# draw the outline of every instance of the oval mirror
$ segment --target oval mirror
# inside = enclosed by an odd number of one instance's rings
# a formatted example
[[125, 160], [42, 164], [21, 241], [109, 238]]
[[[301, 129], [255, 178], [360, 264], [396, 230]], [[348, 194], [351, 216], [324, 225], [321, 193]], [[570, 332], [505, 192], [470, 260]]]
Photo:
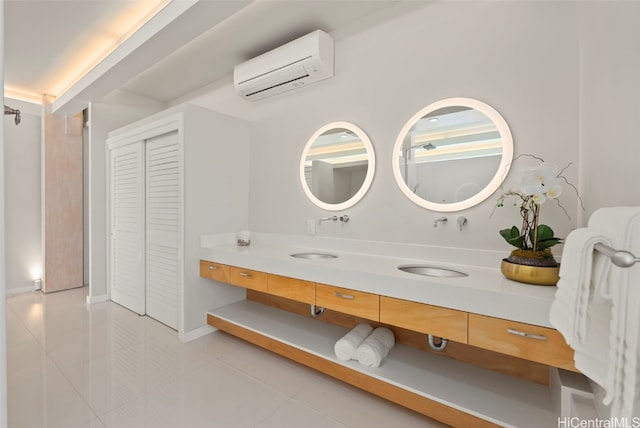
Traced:
[[341, 210], [351, 207], [361, 199], [368, 190], [373, 179], [375, 168], [375, 156], [372, 144], [367, 136], [359, 127], [347, 122], [334, 122], [321, 127], [312, 135], [304, 148], [300, 164], [300, 180], [305, 193], [314, 204], [321, 208], [334, 211]]
[[477, 100], [465, 98], [451, 98], [436, 102], [422, 109], [409, 119], [399, 134], [393, 150], [393, 171], [396, 182], [404, 194], [413, 202], [430, 210], [448, 212], [469, 208], [485, 200], [499, 188], [507, 174], [513, 157], [513, 140], [508, 125], [501, 115], [490, 106]]

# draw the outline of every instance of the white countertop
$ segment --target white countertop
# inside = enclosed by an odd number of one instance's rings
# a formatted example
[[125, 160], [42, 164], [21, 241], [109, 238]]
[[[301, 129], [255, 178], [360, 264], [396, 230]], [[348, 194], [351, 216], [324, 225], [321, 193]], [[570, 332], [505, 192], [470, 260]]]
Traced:
[[[522, 284], [504, 278], [499, 269], [500, 253], [448, 248], [395, 244], [297, 237], [286, 237], [264, 234], [252, 234], [251, 246], [240, 247], [235, 244], [233, 235], [204, 236], [201, 240], [201, 259], [239, 267], [387, 296], [547, 327], [551, 327], [548, 318], [556, 287]], [[423, 276], [400, 271], [396, 267], [404, 264], [425, 264], [462, 271], [469, 276], [451, 278]], [[335, 259], [302, 259], [291, 257], [290, 253], [321, 252], [337, 255]], [[495, 267], [485, 265], [495, 257]], [[450, 260], [464, 260], [455, 263]]]

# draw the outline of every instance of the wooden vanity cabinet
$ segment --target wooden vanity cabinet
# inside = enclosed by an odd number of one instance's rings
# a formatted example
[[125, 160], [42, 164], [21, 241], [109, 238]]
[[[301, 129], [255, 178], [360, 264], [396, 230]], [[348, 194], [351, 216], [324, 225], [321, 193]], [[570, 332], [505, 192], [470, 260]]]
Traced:
[[309, 304], [315, 304], [316, 298], [316, 284], [313, 282], [277, 275], [269, 274], [267, 281], [267, 293], [273, 295]]
[[227, 271], [227, 266], [217, 263], [206, 261], [200, 260], [200, 275], [201, 277], [221, 282], [228, 282]]
[[573, 359], [573, 351], [566, 342], [563, 337], [557, 330], [528, 324], [475, 314], [469, 314], [469, 344], [475, 346], [560, 368], [576, 371]]
[[367, 319], [375, 321], [379, 321], [379, 312], [380, 308], [378, 295], [354, 290], [321, 284], [316, 284], [316, 305], [325, 308]]
[[380, 298], [380, 322], [431, 335], [448, 339], [460, 343], [467, 344], [467, 335], [468, 313], [461, 311], [399, 299], [382, 296]]
[[200, 265], [200, 276], [307, 304], [311, 304], [360, 318], [374, 321], [416, 332], [444, 338], [461, 344], [465, 344], [546, 365], [576, 371], [573, 360], [573, 351], [566, 343], [562, 336], [557, 330], [441, 307], [323, 284], [201, 260]]
[[228, 283], [250, 289], [263, 292], [267, 292], [267, 283], [268, 273], [230, 266], [227, 266]]

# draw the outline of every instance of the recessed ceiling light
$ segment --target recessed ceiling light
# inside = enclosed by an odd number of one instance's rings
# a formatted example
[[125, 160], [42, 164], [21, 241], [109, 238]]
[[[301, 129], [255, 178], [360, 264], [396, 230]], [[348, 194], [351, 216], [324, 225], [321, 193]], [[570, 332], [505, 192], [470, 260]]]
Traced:
[[437, 122], [438, 120], [438, 118], [436, 117], [431, 117], [430, 119], [429, 117], [429, 122]]

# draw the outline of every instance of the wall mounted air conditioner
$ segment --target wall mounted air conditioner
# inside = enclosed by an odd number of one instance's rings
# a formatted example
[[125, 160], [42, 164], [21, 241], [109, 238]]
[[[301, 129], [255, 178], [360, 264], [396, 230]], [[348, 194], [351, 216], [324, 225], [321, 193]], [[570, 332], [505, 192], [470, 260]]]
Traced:
[[313, 32], [266, 53], [234, 67], [234, 85], [237, 90], [246, 100], [257, 100], [291, 90], [303, 87], [313, 83], [334, 76], [334, 48], [333, 38], [319, 29]]

